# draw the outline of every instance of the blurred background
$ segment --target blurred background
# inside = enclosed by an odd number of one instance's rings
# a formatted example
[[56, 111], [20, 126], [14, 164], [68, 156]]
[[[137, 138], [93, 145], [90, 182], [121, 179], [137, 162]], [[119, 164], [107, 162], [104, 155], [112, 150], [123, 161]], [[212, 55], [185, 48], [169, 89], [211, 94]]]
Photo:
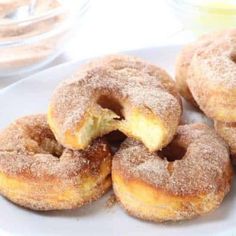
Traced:
[[236, 3], [232, 0], [178, 0], [84, 0], [0, 0], [0, 89], [16, 81], [40, 70], [73, 60], [80, 60], [105, 54], [141, 48], [152, 47], [174, 44], [186, 44], [205, 32], [227, 27], [233, 27], [236, 22]]

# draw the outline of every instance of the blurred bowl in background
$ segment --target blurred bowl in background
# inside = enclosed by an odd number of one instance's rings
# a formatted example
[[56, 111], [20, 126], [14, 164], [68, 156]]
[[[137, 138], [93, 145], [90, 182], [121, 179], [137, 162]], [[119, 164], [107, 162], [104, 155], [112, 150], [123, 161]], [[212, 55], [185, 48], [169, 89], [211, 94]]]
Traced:
[[7, 0], [7, 4], [5, 0], [0, 0], [0, 77], [11, 76], [27, 73], [29, 73], [49, 63], [62, 53], [72, 34], [74, 27], [84, 12], [88, 9], [89, 0], [72, 1], [68, 0]]
[[178, 18], [182, 21], [185, 30], [190, 30], [199, 35], [200, 34], [210, 31], [236, 27], [236, 0], [168, 0], [169, 4], [174, 11]]

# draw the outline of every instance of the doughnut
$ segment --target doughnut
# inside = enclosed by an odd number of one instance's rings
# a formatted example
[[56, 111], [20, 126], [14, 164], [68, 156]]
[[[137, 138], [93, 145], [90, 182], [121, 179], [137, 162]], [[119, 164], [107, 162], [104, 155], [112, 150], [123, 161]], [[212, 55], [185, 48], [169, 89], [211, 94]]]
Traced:
[[157, 150], [168, 144], [174, 135], [180, 120], [182, 110], [180, 98], [176, 90], [174, 81], [169, 77], [165, 71], [138, 58], [129, 56], [109, 56], [102, 59], [98, 59], [93, 62], [82, 67], [70, 79], [63, 82], [56, 88], [50, 102], [48, 112], [48, 122], [58, 141], [68, 148], [75, 149], [85, 149], [93, 139], [100, 137], [115, 130], [119, 130], [127, 136], [140, 140], [151, 151]]
[[202, 36], [195, 42], [191, 43], [183, 48], [177, 57], [175, 68], [175, 74], [176, 86], [180, 94], [188, 101], [193, 105], [198, 108], [198, 104], [195, 101], [188, 86], [187, 82], [186, 82], [189, 75], [189, 68], [193, 57], [196, 52], [199, 48], [204, 48], [208, 46], [210, 44], [215, 41], [215, 39], [223, 36], [227, 33], [226, 29], [225, 31], [216, 32], [212, 32]]
[[190, 76], [187, 78], [187, 83], [194, 98], [202, 111], [209, 117], [214, 120], [226, 122], [235, 122], [236, 120], [236, 66], [235, 62], [236, 60], [236, 30], [231, 30], [230, 32], [204, 48], [198, 50], [195, 54], [191, 62], [189, 69]]
[[230, 148], [231, 157], [234, 165], [235, 163], [236, 165], [236, 122], [229, 123], [216, 121], [214, 122], [214, 126], [217, 132], [228, 144]]
[[214, 130], [203, 124], [194, 124], [179, 126], [175, 137], [171, 143], [161, 151], [154, 153], [150, 153], [143, 144], [130, 138], [126, 139], [114, 156], [112, 163], [112, 174], [113, 188], [117, 199], [126, 211], [131, 215], [141, 219], [157, 222], [186, 220], [198, 216], [205, 214], [217, 208], [230, 190], [233, 172], [229, 156], [228, 147], [222, 138], [218, 136]]
[[80, 151], [74, 151], [63, 147], [57, 142], [46, 121], [46, 115], [39, 114], [23, 117], [18, 119], [3, 130], [0, 134], [0, 193], [9, 200], [21, 206], [34, 210], [55, 210], [76, 208], [97, 199], [105, 193], [111, 186], [111, 179], [110, 175], [111, 169], [111, 155], [110, 150], [106, 142], [101, 139], [95, 140], [86, 150]]

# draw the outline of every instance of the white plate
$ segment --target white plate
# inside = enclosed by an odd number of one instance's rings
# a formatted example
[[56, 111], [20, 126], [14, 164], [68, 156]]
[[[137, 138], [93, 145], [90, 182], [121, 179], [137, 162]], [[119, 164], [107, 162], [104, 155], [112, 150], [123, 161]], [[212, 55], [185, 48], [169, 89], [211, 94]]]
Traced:
[[[184, 235], [236, 235], [236, 207], [235, 186], [226, 198], [220, 208], [208, 215], [189, 221], [178, 223], [159, 224], [144, 222], [129, 216], [117, 205], [109, 209], [105, 207], [107, 198], [109, 194], [98, 201], [90, 205], [77, 210], [42, 213], [30, 211], [15, 205], [3, 198], [0, 198], [0, 236], [8, 235], [37, 236], [63, 236], [94, 235], [98, 236], [113, 235], [117, 236], [132, 235], [138, 236], [141, 235], [159, 235], [163, 236]], [[38, 112], [46, 112], [49, 99], [52, 92], [58, 83], [72, 73], [82, 62], [74, 62], [67, 64], [61, 65], [34, 75], [11, 86], [5, 89], [0, 92], [0, 115], [1, 119], [0, 124], [1, 129], [17, 117], [28, 114]], [[180, 49], [179, 45], [178, 46], [165, 47], [145, 49], [129, 52], [129, 54], [139, 56], [159, 65], [164, 68], [173, 75], [173, 67], [176, 56]], [[203, 117], [192, 110], [191, 120], [197, 120]]]

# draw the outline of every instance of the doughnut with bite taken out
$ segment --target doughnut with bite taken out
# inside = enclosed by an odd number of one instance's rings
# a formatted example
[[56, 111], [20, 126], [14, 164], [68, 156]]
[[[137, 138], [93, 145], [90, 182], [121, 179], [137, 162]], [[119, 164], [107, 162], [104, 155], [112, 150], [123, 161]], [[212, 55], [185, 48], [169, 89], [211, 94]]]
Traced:
[[85, 149], [93, 139], [100, 137], [115, 130], [118, 130], [129, 136], [141, 141], [151, 151], [159, 150], [170, 142], [174, 135], [180, 120], [182, 110], [180, 98], [175, 88], [175, 84], [165, 71], [136, 57], [126, 56], [108, 56], [97, 60], [82, 67], [68, 80], [61, 83], [55, 91], [49, 104], [48, 117], [48, 122], [58, 141], [68, 148], [75, 149]]

